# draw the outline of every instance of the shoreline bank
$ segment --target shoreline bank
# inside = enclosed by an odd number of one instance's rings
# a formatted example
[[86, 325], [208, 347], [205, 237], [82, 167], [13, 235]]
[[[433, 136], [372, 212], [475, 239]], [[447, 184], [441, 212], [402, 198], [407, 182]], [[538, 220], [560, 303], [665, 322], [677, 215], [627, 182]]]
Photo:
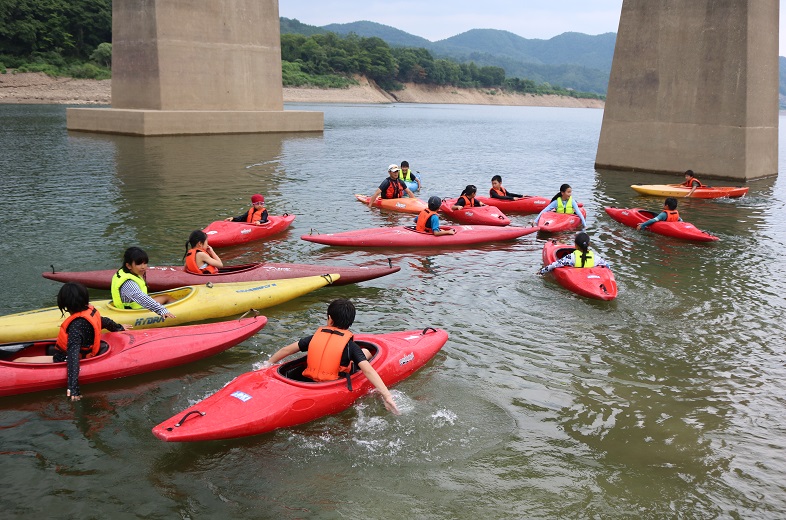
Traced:
[[[295, 88], [285, 86], [283, 93], [284, 103], [340, 103], [363, 104], [415, 103], [432, 104], [461, 104], [587, 108], [604, 108], [606, 102], [596, 99], [583, 99], [561, 96], [537, 96], [529, 94], [510, 93], [496, 89], [465, 89], [450, 87], [429, 86], [418, 84], [407, 84], [402, 91], [388, 92], [361, 78], [358, 84], [345, 89]], [[0, 104], [62, 104], [85, 105], [98, 104], [111, 105], [111, 80], [91, 80], [67, 78], [54, 78], [41, 73], [0, 74]]]

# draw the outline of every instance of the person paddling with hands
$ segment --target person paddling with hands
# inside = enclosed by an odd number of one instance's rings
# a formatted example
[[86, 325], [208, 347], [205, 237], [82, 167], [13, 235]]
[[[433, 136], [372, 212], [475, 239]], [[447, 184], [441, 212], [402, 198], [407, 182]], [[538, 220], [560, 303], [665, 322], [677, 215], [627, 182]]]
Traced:
[[480, 207], [485, 205], [475, 198], [477, 190], [476, 186], [472, 185], [467, 185], [456, 202], [451, 208], [453, 211], [474, 207]]
[[79, 384], [80, 360], [94, 357], [100, 353], [102, 328], [114, 332], [122, 331], [132, 327], [119, 324], [108, 318], [100, 316], [99, 311], [89, 304], [89, 294], [87, 289], [83, 284], [68, 282], [63, 285], [57, 295], [57, 304], [63, 315], [68, 312], [69, 316], [61, 325], [56, 342], [56, 350], [54, 356], [43, 356], [19, 357], [15, 362], [28, 363], [55, 363], [66, 362], [66, 370], [67, 384], [66, 396], [72, 401], [81, 400]]
[[184, 267], [185, 271], [195, 274], [216, 274], [223, 265], [221, 260], [208, 243], [208, 236], [203, 230], [194, 230], [185, 245], [186, 251], [184, 258]]
[[662, 221], [669, 222], [673, 222], [682, 221], [677, 210], [676, 210], [678, 203], [677, 199], [673, 197], [667, 197], [665, 200], [662, 212], [645, 222], [639, 223], [636, 227], [637, 230], [643, 230], [656, 222]]
[[159, 294], [151, 297], [147, 293], [147, 288], [145, 280], [145, 273], [148, 268], [149, 259], [147, 253], [139, 247], [131, 247], [124, 252], [123, 266], [113, 275], [110, 287], [113, 305], [119, 309], [138, 309], [145, 308], [165, 318], [175, 318], [175, 315], [168, 311], [165, 305], [177, 301], [168, 294]]
[[415, 216], [416, 231], [421, 232], [430, 233], [435, 236], [452, 235], [456, 233], [455, 229], [440, 229], [439, 224], [439, 220], [437, 212], [441, 205], [441, 199], [437, 196], [431, 196], [428, 200], [428, 205], [427, 209], [422, 210], [416, 218]]
[[374, 203], [380, 196], [384, 199], [402, 198], [405, 192], [410, 197], [415, 198], [414, 194], [406, 185], [406, 183], [399, 179], [399, 167], [395, 164], [391, 164], [388, 169], [389, 177], [382, 182], [369, 200], [368, 207], [371, 208]]
[[563, 184], [560, 188], [560, 192], [553, 197], [551, 203], [541, 210], [534, 222], [534, 225], [537, 226], [542, 215], [547, 212], [552, 211], [558, 213], [575, 214], [580, 218], [583, 228], [586, 228], [586, 220], [577, 203], [572, 196], [572, 190], [571, 186], [567, 184]]
[[492, 187], [489, 192], [490, 198], [502, 200], [518, 200], [524, 196], [522, 195], [509, 192], [502, 186], [502, 177], [499, 175], [494, 175], [491, 180]]
[[683, 186], [691, 188], [690, 192], [683, 197], [690, 197], [694, 193], [696, 189], [702, 187], [703, 185], [695, 176], [694, 171], [690, 170], [686, 170], [684, 174], [685, 180], [682, 184]]
[[573, 253], [571, 253], [538, 270], [536, 274], [543, 275], [559, 267], [566, 267], [587, 268], [598, 267], [609, 268], [607, 262], [597, 253], [589, 247], [590, 241], [589, 235], [585, 232], [581, 232], [576, 235], [574, 241], [576, 248]]
[[265, 198], [260, 194], [255, 194], [251, 196], [252, 207], [244, 213], [235, 217], [229, 217], [225, 219], [225, 221], [250, 223], [255, 224], [268, 224], [268, 213], [265, 207]]
[[348, 330], [355, 318], [356, 310], [352, 302], [346, 299], [335, 299], [329, 305], [327, 311], [327, 325], [318, 329], [313, 335], [304, 337], [298, 341], [282, 348], [271, 356], [262, 366], [269, 366], [297, 352], [307, 352], [307, 365], [303, 373], [305, 377], [317, 382], [337, 380], [341, 377], [347, 377], [359, 369], [381, 395], [386, 409], [399, 416], [400, 412], [390, 392], [376, 371], [367, 360], [372, 356], [367, 349], [363, 349], [353, 341], [353, 334]]

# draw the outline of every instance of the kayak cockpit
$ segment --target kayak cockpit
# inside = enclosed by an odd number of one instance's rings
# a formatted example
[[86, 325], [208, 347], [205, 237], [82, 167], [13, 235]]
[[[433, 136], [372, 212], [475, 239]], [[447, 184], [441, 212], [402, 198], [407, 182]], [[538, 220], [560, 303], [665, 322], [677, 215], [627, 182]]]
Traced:
[[[31, 358], [43, 356], [53, 356], [57, 350], [54, 340], [46, 340], [42, 341], [37, 341], [0, 344], [0, 361], [5, 362], [14, 362], [21, 358]], [[100, 343], [100, 348], [98, 354], [93, 359], [97, 358], [109, 351], [109, 344], [102, 340]], [[28, 361], [27, 363], [20, 363], [20, 365], [27, 364], [51, 364], [49, 363], [32, 363]], [[85, 362], [85, 359], [80, 360]]]
[[[303, 375], [306, 365], [307, 356], [305, 355], [297, 359], [280, 365], [277, 372], [280, 376], [288, 380], [297, 381], [302, 383], [317, 384], [327, 384], [344, 383], [344, 378], [333, 381], [316, 382]], [[371, 362], [379, 355], [379, 347], [372, 343], [364, 341], [358, 341], [356, 342], [361, 348], [369, 350], [371, 357], [367, 360]], [[356, 367], [352, 374], [360, 372]]]

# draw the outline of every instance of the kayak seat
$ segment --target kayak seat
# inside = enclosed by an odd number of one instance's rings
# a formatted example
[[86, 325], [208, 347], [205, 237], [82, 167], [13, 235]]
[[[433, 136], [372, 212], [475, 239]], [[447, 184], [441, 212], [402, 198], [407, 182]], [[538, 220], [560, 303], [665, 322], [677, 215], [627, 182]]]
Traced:
[[[108, 351], [109, 347], [108, 343], [101, 339], [99, 351], [97, 355], [98, 356]], [[46, 355], [53, 356], [58, 350], [54, 343], [46, 347]]]
[[[306, 362], [307, 356], [304, 356], [289, 362], [282, 364], [278, 370], [279, 374], [288, 379], [291, 379], [296, 381], [313, 383], [314, 381], [304, 376], [303, 373], [306, 367]], [[369, 350], [372, 356], [369, 361], [373, 360], [378, 353], [378, 348], [375, 344], [360, 341], [358, 344], [361, 348], [365, 348]], [[359, 369], [355, 368], [355, 372]]]

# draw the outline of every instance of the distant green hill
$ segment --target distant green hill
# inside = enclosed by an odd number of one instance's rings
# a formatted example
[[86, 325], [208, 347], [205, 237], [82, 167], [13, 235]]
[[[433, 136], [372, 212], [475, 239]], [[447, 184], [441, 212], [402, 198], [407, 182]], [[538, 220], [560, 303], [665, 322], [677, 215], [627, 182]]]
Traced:
[[383, 40], [391, 46], [395, 46], [425, 48], [431, 51], [433, 43], [426, 39], [413, 35], [393, 27], [369, 21], [358, 21], [356, 22], [341, 24], [331, 24], [322, 26], [322, 29], [344, 35], [351, 33], [364, 37], [377, 37]]

